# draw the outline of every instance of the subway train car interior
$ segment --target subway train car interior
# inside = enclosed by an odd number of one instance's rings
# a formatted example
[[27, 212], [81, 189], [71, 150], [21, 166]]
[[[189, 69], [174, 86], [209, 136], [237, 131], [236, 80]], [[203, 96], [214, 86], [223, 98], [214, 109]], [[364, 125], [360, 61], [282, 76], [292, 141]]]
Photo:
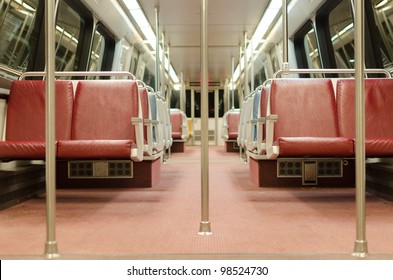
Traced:
[[182, 0], [0, 0], [0, 258], [13, 260], [82, 259], [186, 260], [209, 259], [286, 259], [393, 260], [393, 19], [393, 0]]

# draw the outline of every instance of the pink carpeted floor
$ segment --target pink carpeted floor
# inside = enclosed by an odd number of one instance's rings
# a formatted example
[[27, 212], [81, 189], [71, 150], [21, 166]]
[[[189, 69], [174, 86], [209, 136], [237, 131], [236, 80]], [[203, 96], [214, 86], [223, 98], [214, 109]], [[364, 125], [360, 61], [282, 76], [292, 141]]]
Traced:
[[[110, 189], [77, 189], [57, 190], [56, 238], [60, 255], [66, 258], [152, 258], [165, 258], [172, 256], [183, 258], [218, 256], [240, 258], [262, 258], [271, 255], [278, 259], [289, 254], [292, 258], [330, 256], [350, 257], [353, 251], [355, 236], [355, 190], [351, 188], [336, 189], [311, 187], [263, 189], [255, 187], [249, 178], [248, 166], [240, 160], [238, 154], [224, 152], [224, 147], [209, 147], [210, 166], [209, 171], [211, 236], [197, 235], [201, 219], [200, 148], [187, 146], [185, 153], [173, 153], [171, 159], [161, 167], [160, 183], [151, 189]], [[45, 218], [45, 196], [23, 203], [0, 212], [0, 257], [5, 258], [33, 258], [43, 255], [46, 235]], [[393, 203], [368, 195], [367, 200], [367, 238], [370, 255], [393, 258]]]

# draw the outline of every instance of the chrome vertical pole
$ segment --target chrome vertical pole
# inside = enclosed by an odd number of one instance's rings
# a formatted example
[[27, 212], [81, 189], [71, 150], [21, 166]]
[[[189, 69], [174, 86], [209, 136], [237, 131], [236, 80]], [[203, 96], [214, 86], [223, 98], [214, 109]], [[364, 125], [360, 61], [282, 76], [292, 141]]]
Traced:
[[219, 91], [217, 88], [214, 92], [214, 100], [215, 104], [214, 108], [215, 126], [215, 136], [214, 134], [215, 140], [215, 144], [217, 147], [218, 143], [218, 138], [220, 134], [217, 132], [219, 131], [218, 127], [219, 109]]
[[251, 50], [250, 65], [250, 74], [251, 78], [250, 76], [251, 88], [251, 92], [253, 92], [255, 88], [254, 81], [255, 81], [254, 76], [254, 50], [252, 41], [250, 41], [251, 46]]
[[289, 70], [288, 53], [288, 19], [287, 4], [287, 0], [282, 0], [282, 22], [283, 32], [283, 59], [282, 70]]
[[165, 68], [165, 56], [166, 58], [165, 52], [166, 52], [165, 40], [164, 34], [162, 34], [162, 38], [163, 42], [162, 46], [161, 61], [160, 65], [161, 67], [161, 73], [160, 78], [161, 84], [161, 88], [160, 93], [161, 91], [161, 96], [167, 98], [166, 94], [166, 85]]
[[234, 58], [232, 55], [232, 71], [231, 86], [231, 99], [232, 97], [231, 104], [231, 108], [233, 109], [235, 108], [234, 101], [234, 78], [233, 80], [234, 72], [234, 67], [235, 61], [234, 63]]
[[248, 84], [249, 80], [248, 73], [248, 65], [247, 48], [247, 40], [248, 42], [247, 36], [247, 32], [245, 32], [244, 35], [244, 54], [243, 52], [244, 60], [244, 96], [248, 96], [250, 93]]
[[180, 74], [180, 99], [179, 97], [180, 101], [180, 108], [183, 112], [187, 111], [185, 109], [185, 101], [184, 103], [185, 97], [185, 93], [184, 76], [182, 71]]
[[160, 65], [160, 51], [159, 53], [160, 41], [159, 22], [159, 5], [156, 5], [155, 8], [155, 15], [156, 25], [155, 23], [156, 31], [156, 39], [155, 62], [155, 88], [156, 92], [158, 92], [160, 88], [160, 75], [159, 71]]
[[355, 142], [356, 182], [356, 237], [354, 251], [353, 255], [360, 257], [366, 256], [368, 252], [368, 248], [366, 238], [366, 222], [365, 203], [366, 179], [365, 156], [365, 111], [364, 88], [364, 36], [364, 0], [357, 0], [355, 6], [355, 88], [356, 96], [355, 100], [356, 106], [356, 138]]
[[201, 235], [212, 235], [209, 218], [209, 152], [208, 129], [208, 57], [208, 45], [207, 38], [208, 40], [207, 27], [207, 16], [208, 0], [201, 0], [201, 73], [201, 124], [201, 202], [202, 212], [199, 233]]
[[195, 92], [193, 88], [191, 90], [191, 111], [192, 127], [192, 145], [194, 145], [195, 141], [195, 131], [194, 127], [195, 121]]
[[46, 59], [46, 122], [46, 190], [46, 233], [45, 254], [47, 258], [54, 258], [58, 256], [58, 250], [56, 238], [55, 220], [56, 216], [56, 160], [55, 133], [56, 129], [55, 118], [55, 41], [55, 34], [54, 1], [46, 0], [45, 5], [45, 29], [46, 33], [45, 40], [46, 49], [45, 53]]

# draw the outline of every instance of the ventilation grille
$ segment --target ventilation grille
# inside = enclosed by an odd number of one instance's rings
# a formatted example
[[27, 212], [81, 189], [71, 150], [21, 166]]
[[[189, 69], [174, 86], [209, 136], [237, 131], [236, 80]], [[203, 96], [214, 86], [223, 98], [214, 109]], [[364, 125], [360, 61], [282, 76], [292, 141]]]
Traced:
[[342, 160], [338, 159], [314, 159], [310, 160], [294, 159], [278, 159], [277, 162], [277, 177], [302, 177], [304, 173], [304, 166], [308, 164], [315, 163], [317, 168], [316, 172], [317, 177], [342, 177], [343, 171], [343, 164]]
[[318, 160], [318, 177], [342, 177], [342, 161], [340, 160], [323, 160], [325, 161], [320, 160], [319, 162]]
[[121, 161], [117, 160], [115, 161], [70, 161], [68, 164], [68, 177], [71, 178], [133, 178], [133, 163], [131, 160], [127, 160]]
[[278, 172], [277, 176], [280, 177], [302, 177], [302, 160], [278, 160], [277, 164], [278, 166]]

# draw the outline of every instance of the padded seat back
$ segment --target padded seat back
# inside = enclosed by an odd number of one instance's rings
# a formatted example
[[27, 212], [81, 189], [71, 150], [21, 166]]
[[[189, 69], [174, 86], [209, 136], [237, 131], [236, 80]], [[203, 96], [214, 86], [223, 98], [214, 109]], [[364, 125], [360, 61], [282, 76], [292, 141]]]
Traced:
[[131, 121], [133, 117], [138, 117], [138, 87], [136, 81], [126, 80], [92, 80], [88, 81], [79, 81], [75, 96], [74, 108], [72, 122], [72, 140], [120, 140], [129, 139], [135, 142], [136, 138], [135, 134], [135, 130]]
[[170, 119], [172, 130], [172, 138], [175, 139], [181, 139], [182, 137], [182, 131], [183, 119], [182, 112], [179, 110], [174, 110], [176, 111], [171, 110], [170, 113]]
[[238, 110], [234, 111], [228, 111], [227, 115], [228, 131], [228, 138], [231, 139], [237, 139], [238, 135], [238, 129], [240, 118], [240, 111]]
[[[393, 96], [392, 92], [393, 86], [393, 79], [384, 79], [365, 79], [365, 129], [366, 138], [393, 138], [393, 116], [392, 112], [393, 108]], [[337, 104], [339, 123], [339, 128], [341, 136], [349, 138], [355, 138], [355, 81], [352, 79], [344, 79], [337, 82]]]
[[[5, 141], [45, 141], [45, 81], [41, 80], [20, 80], [12, 82], [8, 103], [6, 129]], [[55, 81], [56, 97], [56, 140], [66, 140], [71, 138], [71, 121], [73, 106], [73, 89], [71, 81]]]
[[272, 82], [270, 92], [270, 108], [271, 114], [278, 114], [278, 119], [274, 128], [274, 139], [281, 137], [339, 137], [337, 113], [334, 95], [334, 90], [330, 79], [277, 79]]

